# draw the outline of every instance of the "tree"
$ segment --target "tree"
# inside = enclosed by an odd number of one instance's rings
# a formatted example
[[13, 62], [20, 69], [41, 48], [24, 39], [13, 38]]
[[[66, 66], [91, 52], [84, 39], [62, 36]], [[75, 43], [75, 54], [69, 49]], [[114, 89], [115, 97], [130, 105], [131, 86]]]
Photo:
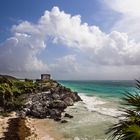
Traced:
[[123, 99], [123, 103], [121, 104], [128, 106], [122, 109], [123, 112], [122, 117], [125, 119], [119, 120], [119, 122], [118, 123], [113, 125], [107, 132], [107, 134], [109, 133], [111, 134], [110, 138], [113, 140], [140, 140], [140, 81], [137, 80], [137, 90], [134, 94], [130, 93], [129, 92], [125, 93], [125, 97]]

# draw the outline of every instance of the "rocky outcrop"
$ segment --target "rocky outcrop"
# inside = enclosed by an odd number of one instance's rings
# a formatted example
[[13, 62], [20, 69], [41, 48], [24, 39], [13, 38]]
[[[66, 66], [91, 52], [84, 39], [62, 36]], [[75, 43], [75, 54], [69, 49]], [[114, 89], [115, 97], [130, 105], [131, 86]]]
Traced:
[[73, 118], [73, 116], [67, 113], [65, 113], [64, 117], [71, 118]]
[[[22, 111], [20, 112], [23, 117], [23, 115], [25, 116], [27, 115], [39, 118], [51, 118], [55, 120], [56, 121], [60, 121], [62, 116], [62, 114], [64, 111], [68, 106], [71, 106], [75, 103], [73, 102], [81, 101], [80, 95], [79, 97], [77, 93], [78, 92], [73, 92], [68, 88], [65, 87], [61, 85], [55, 81], [48, 81], [45, 83], [43, 83], [43, 92], [45, 88], [46, 89], [48, 89], [44, 91], [46, 92], [36, 93], [38, 94], [33, 94], [29, 96], [26, 103], [23, 107]], [[72, 118], [73, 116], [66, 114], [65, 113], [65, 117], [67, 117]], [[61, 122], [64, 123], [66, 122]]]

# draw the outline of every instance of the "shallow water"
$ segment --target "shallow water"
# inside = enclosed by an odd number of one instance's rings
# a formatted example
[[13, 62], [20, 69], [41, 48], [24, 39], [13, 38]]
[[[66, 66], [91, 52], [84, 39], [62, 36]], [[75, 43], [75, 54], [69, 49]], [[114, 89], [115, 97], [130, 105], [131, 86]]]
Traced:
[[56, 124], [56, 128], [55, 128], [58, 132], [63, 134], [66, 140], [105, 140], [105, 139], [109, 140], [108, 135], [104, 134], [110, 126], [115, 123], [118, 122], [119, 118], [118, 116], [120, 116], [122, 112], [118, 110], [120, 106], [120, 103], [121, 99], [120, 99], [125, 91], [133, 92], [135, 89], [134, 85], [134, 81], [58, 81], [62, 84], [78, 92], [81, 97], [83, 101], [77, 103], [73, 106], [70, 107], [66, 109], [66, 113], [67, 112], [75, 117], [71, 119], [65, 119], [69, 121], [69, 122], [65, 124]]
[[[66, 109], [66, 113], [67, 112], [75, 117], [71, 119], [65, 119], [69, 121], [69, 122], [65, 124], [58, 124], [56, 125], [56, 129], [60, 131], [59, 132], [63, 134], [65, 138], [71, 138], [71, 140], [74, 140], [79, 138], [81, 140], [88, 140], [107, 139], [108, 136], [105, 133], [109, 127], [110, 126], [114, 123], [118, 121], [118, 119], [114, 118], [113, 114], [115, 112], [112, 111], [116, 111], [117, 113], [117, 110], [110, 110], [113, 112], [112, 115], [110, 111], [110, 114], [109, 115], [109, 111], [105, 110], [102, 114], [102, 110], [98, 111], [98, 109], [97, 110], [97, 111], [88, 110], [84, 102], [78, 102], [80, 103], [76, 103], [75, 106], [70, 107]], [[107, 109], [107, 107], [104, 107], [103, 104], [98, 105], [94, 107], [96, 108], [105, 108]], [[105, 102], [104, 104], [106, 104]]]

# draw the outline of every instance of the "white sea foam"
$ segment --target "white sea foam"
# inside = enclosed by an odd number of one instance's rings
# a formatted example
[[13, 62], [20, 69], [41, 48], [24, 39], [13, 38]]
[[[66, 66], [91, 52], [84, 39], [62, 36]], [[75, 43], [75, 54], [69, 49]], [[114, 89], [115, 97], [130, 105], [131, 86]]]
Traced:
[[120, 116], [122, 112], [118, 111], [118, 109], [116, 108], [111, 108], [111, 103], [110, 103], [110, 107], [108, 107], [104, 106], [108, 103], [109, 103], [109, 101], [104, 101], [106, 100], [98, 97], [92, 96], [87, 96], [83, 94], [80, 94], [81, 99], [82, 99], [85, 106], [89, 111], [92, 111], [97, 112], [101, 114], [110, 116], [115, 117], [119, 116], [119, 114]]

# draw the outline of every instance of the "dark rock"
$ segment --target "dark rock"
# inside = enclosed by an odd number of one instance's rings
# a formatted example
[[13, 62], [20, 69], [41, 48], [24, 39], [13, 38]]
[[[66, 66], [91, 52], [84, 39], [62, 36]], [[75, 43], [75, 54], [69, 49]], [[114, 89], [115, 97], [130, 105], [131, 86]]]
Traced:
[[30, 110], [30, 113], [29, 114], [35, 117], [40, 118], [46, 118], [49, 114], [49, 110], [43, 106], [44, 105], [39, 102], [35, 102], [32, 106]]
[[53, 119], [56, 121], [61, 121], [61, 118], [57, 117]]
[[55, 108], [62, 110], [63, 110], [67, 107], [64, 101], [60, 100], [52, 100], [54, 101], [50, 102], [49, 107], [50, 109]]
[[0, 107], [0, 113], [4, 112], [4, 108]]
[[52, 96], [53, 99], [56, 100], [60, 100], [60, 95], [56, 93], [53, 93]]
[[64, 117], [73, 118], [73, 116], [67, 113], [65, 113]]
[[67, 97], [64, 99], [64, 103], [65, 102], [67, 106], [71, 106], [75, 103], [74, 102], [71, 97]]
[[25, 113], [22, 109], [19, 113], [17, 110], [16, 114], [17, 116], [22, 118], [26, 117], [26, 111]]
[[54, 118], [53, 119], [60, 117], [58, 118], [61, 118], [61, 113], [63, 113], [59, 110], [55, 109], [50, 109], [49, 112], [50, 118]]
[[75, 101], [78, 102], [78, 101], [82, 101], [81, 97], [79, 96], [77, 92], [73, 92], [73, 93], [76, 97]]
[[32, 101], [28, 102], [24, 105], [23, 111], [25, 108], [25, 111], [28, 107], [29, 110], [32, 106]]
[[62, 120], [61, 123], [67, 123], [69, 121], [65, 120]]
[[64, 92], [59, 93], [60, 95], [60, 99], [63, 100], [67, 97], [67, 94]]
[[22, 111], [23, 115], [21, 116], [28, 115], [30, 114], [30, 108], [24, 108]]
[[[67, 106], [71, 106], [75, 103], [73, 102], [81, 101], [80, 95], [79, 97], [77, 93], [78, 92], [72, 92], [70, 89], [63, 86], [55, 81], [50, 80], [45, 83], [43, 83], [44, 88], [45, 87], [43, 92], [35, 94], [31, 94], [28, 98], [26, 103], [23, 108], [21, 112], [21, 114], [26, 115], [28, 115], [39, 118], [44, 118], [48, 117], [55, 120], [56, 121], [60, 121], [61, 119], [61, 115], [67, 107]], [[71, 118], [74, 117], [66, 113], [65, 116], [66, 117]], [[67, 122], [66, 120], [62, 120], [62, 123], [66, 123]]]

